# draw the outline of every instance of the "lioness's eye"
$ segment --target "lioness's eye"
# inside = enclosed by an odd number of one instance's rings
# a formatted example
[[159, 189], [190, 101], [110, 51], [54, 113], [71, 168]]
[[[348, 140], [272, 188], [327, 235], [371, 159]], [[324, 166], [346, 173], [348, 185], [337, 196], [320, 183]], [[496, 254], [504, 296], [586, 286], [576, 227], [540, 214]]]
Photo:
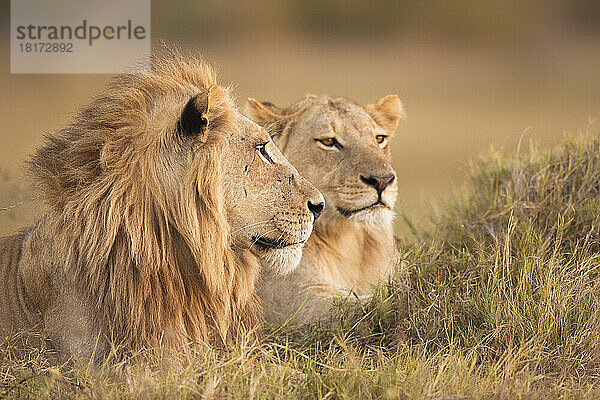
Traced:
[[334, 138], [325, 138], [321, 139], [314, 139], [327, 147], [335, 147], [340, 148], [342, 147], [340, 143]]
[[376, 138], [377, 143], [382, 147], [384, 147], [387, 141], [387, 136], [385, 135], [377, 135]]
[[273, 159], [271, 158], [266, 149], [266, 147], [269, 142], [265, 142], [267, 143], [260, 144], [256, 146], [256, 148], [259, 152], [259, 154], [264, 161], [270, 164], [274, 163]]

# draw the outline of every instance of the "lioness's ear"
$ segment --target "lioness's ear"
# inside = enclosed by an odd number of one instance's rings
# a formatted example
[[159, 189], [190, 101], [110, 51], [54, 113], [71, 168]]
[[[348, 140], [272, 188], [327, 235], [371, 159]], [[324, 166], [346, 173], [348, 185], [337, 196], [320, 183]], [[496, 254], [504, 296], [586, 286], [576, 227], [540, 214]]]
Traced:
[[248, 109], [249, 117], [257, 123], [266, 129], [272, 134], [276, 135], [281, 133], [288, 121], [287, 117], [284, 110], [267, 101], [261, 102], [253, 98], [248, 98]]
[[397, 95], [387, 95], [379, 100], [376, 104], [370, 104], [363, 107], [371, 116], [375, 121], [378, 124], [390, 135], [394, 133], [400, 120], [406, 117], [403, 106]]

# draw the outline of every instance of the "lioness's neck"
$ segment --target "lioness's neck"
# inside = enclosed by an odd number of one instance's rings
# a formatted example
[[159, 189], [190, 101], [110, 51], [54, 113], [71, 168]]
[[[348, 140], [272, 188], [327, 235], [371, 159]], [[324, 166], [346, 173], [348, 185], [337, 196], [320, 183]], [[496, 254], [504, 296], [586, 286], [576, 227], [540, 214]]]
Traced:
[[394, 248], [393, 229], [391, 224], [368, 225], [356, 223], [349, 221], [342, 221], [333, 223], [317, 225], [305, 248], [306, 259], [312, 260], [312, 266], [319, 278], [336, 286], [343, 282], [345, 286], [337, 289], [352, 289], [360, 295], [369, 293], [371, 287], [379, 281], [393, 262], [394, 254]]

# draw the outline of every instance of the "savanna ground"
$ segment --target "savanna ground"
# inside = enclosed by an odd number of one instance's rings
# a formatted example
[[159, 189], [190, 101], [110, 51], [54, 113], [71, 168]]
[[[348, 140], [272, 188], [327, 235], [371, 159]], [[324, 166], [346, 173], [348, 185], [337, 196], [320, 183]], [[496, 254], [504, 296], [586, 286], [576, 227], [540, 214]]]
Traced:
[[[395, 277], [381, 284], [373, 298], [362, 305], [340, 298], [330, 319], [299, 330], [288, 325], [267, 328], [265, 339], [258, 343], [243, 340], [224, 353], [203, 349], [182, 358], [180, 366], [167, 363], [158, 351], [144, 355], [143, 367], [129, 369], [121, 380], [112, 379], [112, 369], [76, 368], [54, 364], [49, 350], [24, 348], [13, 336], [0, 344], [0, 397], [97, 398], [384, 398], [422, 399], [427, 398], [600, 398], [600, 139], [591, 135], [568, 136], [559, 147], [538, 149], [534, 145], [511, 156], [494, 151], [472, 163], [467, 187], [439, 209], [429, 229], [412, 226], [412, 232], [398, 243], [404, 263], [398, 263]], [[23, 195], [20, 185], [5, 177], [0, 192], [16, 199]], [[18, 216], [18, 208], [1, 212]]]

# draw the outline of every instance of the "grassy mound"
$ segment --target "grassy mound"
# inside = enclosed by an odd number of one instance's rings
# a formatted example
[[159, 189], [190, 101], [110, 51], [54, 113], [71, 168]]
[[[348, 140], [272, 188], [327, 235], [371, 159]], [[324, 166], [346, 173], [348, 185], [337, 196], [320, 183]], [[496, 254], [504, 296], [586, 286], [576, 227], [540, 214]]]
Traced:
[[512, 159], [493, 154], [473, 164], [469, 188], [440, 214], [433, 229], [418, 234], [425, 240], [399, 245], [403, 260], [394, 279], [382, 284], [370, 301], [363, 305], [341, 299], [331, 319], [300, 330], [284, 326], [272, 330], [260, 344], [242, 343], [225, 355], [206, 350], [183, 360], [183, 368], [163, 367], [159, 357], [149, 357], [146, 369], [131, 371], [121, 383], [107, 378], [106, 371], [75, 370], [50, 364], [45, 352], [30, 351], [25, 359], [15, 357], [16, 347], [7, 342], [0, 347], [0, 396], [102, 397], [313, 398], [431, 398], [435, 397], [516, 398], [600, 397], [600, 263], [599, 242], [600, 172], [600, 141], [593, 137], [568, 138], [553, 152], [533, 150]]
[[432, 236], [457, 247], [475, 248], [484, 243], [495, 243], [510, 230], [516, 234], [515, 239], [522, 238], [525, 231], [533, 230], [540, 240], [553, 242], [564, 251], [572, 251], [586, 247], [588, 252], [598, 250], [600, 211], [600, 144], [597, 137], [566, 137], [560, 147], [550, 152], [541, 152], [534, 148], [521, 157], [507, 159], [496, 153], [482, 159], [471, 168], [470, 190], [453, 204], [439, 221], [439, 228]]

